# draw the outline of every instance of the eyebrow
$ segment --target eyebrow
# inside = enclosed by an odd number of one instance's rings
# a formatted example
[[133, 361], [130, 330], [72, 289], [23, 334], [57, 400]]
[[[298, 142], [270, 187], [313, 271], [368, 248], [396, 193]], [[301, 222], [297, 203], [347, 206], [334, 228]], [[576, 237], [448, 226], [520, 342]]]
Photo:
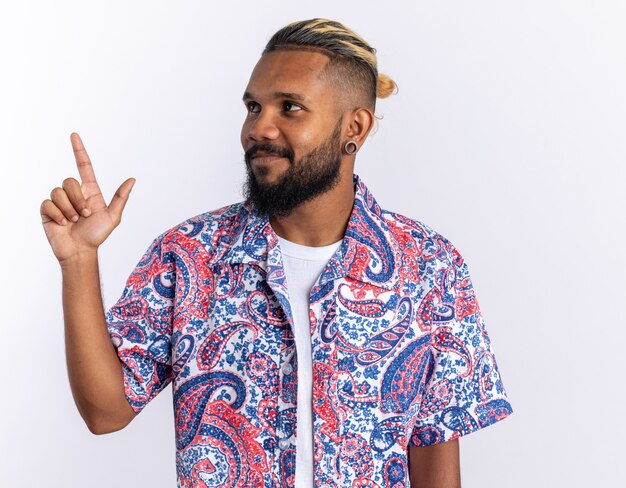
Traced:
[[[273, 97], [276, 98], [285, 98], [303, 101], [307, 100], [305, 96], [297, 93], [291, 92], [287, 92], [277, 91], [279, 92], [274, 92]], [[245, 100], [249, 100], [254, 98], [250, 92], [245, 91], [242, 98], [245, 102]]]

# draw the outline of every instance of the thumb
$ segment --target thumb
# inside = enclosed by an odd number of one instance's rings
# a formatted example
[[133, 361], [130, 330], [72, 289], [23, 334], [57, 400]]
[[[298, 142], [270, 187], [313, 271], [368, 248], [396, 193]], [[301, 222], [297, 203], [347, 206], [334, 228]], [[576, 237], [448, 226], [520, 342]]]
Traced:
[[115, 218], [120, 218], [126, 204], [128, 200], [129, 195], [134, 185], [136, 180], [133, 178], [129, 178], [119, 187], [112, 198], [108, 208]]

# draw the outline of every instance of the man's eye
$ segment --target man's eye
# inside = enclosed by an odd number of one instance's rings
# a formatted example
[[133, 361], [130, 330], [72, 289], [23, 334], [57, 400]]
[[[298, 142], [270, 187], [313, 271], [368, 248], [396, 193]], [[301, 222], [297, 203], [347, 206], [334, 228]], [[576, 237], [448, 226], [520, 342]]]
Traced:
[[246, 104], [247, 111], [250, 113], [258, 113], [260, 110], [260, 105], [255, 102], [250, 102]]
[[286, 102], [285, 101], [284, 106], [285, 111], [289, 112], [293, 112], [297, 111], [302, 110], [302, 106], [301, 108], [300, 106], [290, 102]]

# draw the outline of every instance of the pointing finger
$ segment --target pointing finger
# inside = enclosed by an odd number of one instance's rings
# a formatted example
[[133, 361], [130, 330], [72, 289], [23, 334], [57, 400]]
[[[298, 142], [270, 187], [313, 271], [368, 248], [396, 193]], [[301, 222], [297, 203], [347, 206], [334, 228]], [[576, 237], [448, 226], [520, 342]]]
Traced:
[[77, 133], [72, 133], [70, 137], [79, 173], [82, 183], [97, 183], [92, 164], [80, 137]]

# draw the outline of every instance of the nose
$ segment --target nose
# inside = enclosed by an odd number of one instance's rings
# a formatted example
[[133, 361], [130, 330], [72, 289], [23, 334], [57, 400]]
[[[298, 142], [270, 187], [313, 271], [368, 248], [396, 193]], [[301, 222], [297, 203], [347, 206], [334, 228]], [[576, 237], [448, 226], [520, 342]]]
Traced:
[[258, 142], [272, 140], [276, 140], [279, 136], [280, 132], [274, 121], [274, 119], [268, 111], [261, 111], [261, 112], [252, 117], [244, 123], [243, 132], [245, 142]]

